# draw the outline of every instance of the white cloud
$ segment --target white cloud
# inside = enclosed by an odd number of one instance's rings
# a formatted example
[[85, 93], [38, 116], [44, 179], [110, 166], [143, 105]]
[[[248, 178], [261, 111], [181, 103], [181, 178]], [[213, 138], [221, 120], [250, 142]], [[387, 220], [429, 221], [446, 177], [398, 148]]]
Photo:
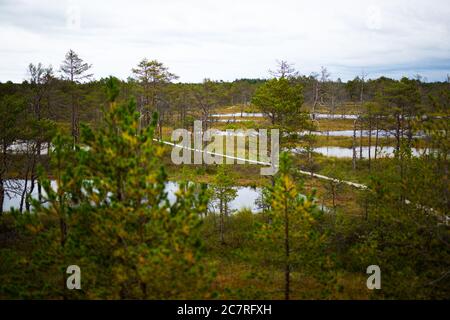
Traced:
[[447, 0], [413, 1], [400, 0], [366, 1], [349, 0], [295, 1], [232, 0], [224, 1], [199, 0], [107, 1], [78, 0], [60, 1], [40, 0], [0, 1], [0, 81], [21, 81], [25, 76], [26, 65], [31, 62], [41, 62], [58, 67], [69, 47], [78, 52], [82, 58], [94, 65], [93, 72], [97, 78], [111, 74], [126, 78], [135, 64], [144, 57], [161, 60], [184, 81], [201, 81], [204, 77], [229, 80], [242, 77], [266, 77], [277, 59], [285, 59], [294, 63], [301, 72], [306, 74], [319, 69], [321, 65], [328, 66], [334, 77], [351, 78], [365, 69], [371, 77], [383, 73], [389, 76], [412, 75], [419, 72], [431, 79], [440, 80], [450, 71], [450, 54], [449, 29], [450, 4]]

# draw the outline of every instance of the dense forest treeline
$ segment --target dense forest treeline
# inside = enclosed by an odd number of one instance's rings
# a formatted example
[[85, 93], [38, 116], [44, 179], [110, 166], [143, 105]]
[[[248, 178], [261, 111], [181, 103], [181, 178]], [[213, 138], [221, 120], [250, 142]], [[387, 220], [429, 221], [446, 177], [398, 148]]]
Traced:
[[[161, 105], [160, 110], [166, 118], [183, 119], [187, 120], [198, 115], [201, 110], [202, 103], [196, 97], [199, 91], [205, 96], [209, 90], [214, 97], [214, 103], [212, 108], [236, 105], [249, 105], [256, 89], [269, 80], [266, 79], [239, 79], [231, 82], [207, 80], [202, 83], [164, 83], [163, 87], [158, 89], [157, 103]], [[359, 103], [374, 101], [379, 93], [384, 89], [400, 81], [384, 77], [363, 80], [360, 76], [346, 82], [339, 80], [331, 80], [328, 73], [324, 76], [311, 75], [307, 76], [294, 76], [291, 81], [302, 85], [304, 100], [304, 107], [309, 110], [316, 106], [325, 113], [347, 113], [356, 114], [363, 112]], [[42, 116], [58, 122], [70, 122], [70, 107], [71, 101], [69, 80], [63, 80], [55, 73], [51, 73], [50, 78], [38, 85], [46, 85], [40, 92], [36, 92], [34, 80], [30, 78], [19, 84], [10, 82], [0, 83], [0, 94], [3, 98], [15, 96], [27, 101], [22, 102], [31, 105], [36, 102], [31, 101], [37, 99], [42, 107]], [[75, 84], [78, 94], [76, 103], [80, 105], [80, 121], [93, 122], [98, 120], [102, 110], [101, 106], [106, 106], [106, 94], [104, 88], [107, 78]], [[422, 82], [420, 78], [411, 80], [417, 87], [420, 93], [420, 103], [427, 113], [435, 112], [430, 96], [434, 97], [439, 95], [442, 91], [449, 89], [449, 81], [435, 82]], [[138, 104], [146, 104], [146, 90], [140, 81], [130, 76], [126, 81], [119, 79], [121, 88], [120, 99], [125, 101], [131, 97], [135, 97]]]

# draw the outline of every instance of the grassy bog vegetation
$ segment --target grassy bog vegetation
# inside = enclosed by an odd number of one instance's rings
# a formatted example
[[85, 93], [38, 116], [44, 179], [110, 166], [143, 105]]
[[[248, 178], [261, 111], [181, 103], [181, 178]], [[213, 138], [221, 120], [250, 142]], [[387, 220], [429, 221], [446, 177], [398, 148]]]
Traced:
[[[448, 171], [450, 82], [430, 83], [404, 78], [400, 80], [357, 78], [347, 83], [298, 75], [281, 63], [278, 72], [269, 80], [242, 79], [230, 83], [207, 80], [199, 84], [171, 83], [176, 77], [159, 61], [142, 60], [132, 72], [134, 77], [126, 81], [111, 77], [97, 81], [87, 81], [90, 66], [70, 50], [66, 61], [62, 79], [56, 77], [52, 69], [39, 65], [29, 65], [29, 79], [21, 84], [0, 83], [0, 299], [322, 299], [446, 299], [450, 298], [449, 194]], [[259, 166], [254, 164], [212, 165], [174, 165], [170, 158], [171, 148], [157, 140], [169, 141], [172, 130], [179, 128], [192, 130], [194, 120], [201, 120], [206, 130], [279, 128], [282, 148], [278, 173], [274, 176], [259, 176]], [[238, 207], [234, 203], [241, 187], [251, 187], [259, 194], [254, 208]], [[81, 271], [81, 290], [67, 290], [68, 265], [78, 265]], [[370, 290], [366, 285], [369, 265], [378, 265], [381, 271], [381, 289]], [[320, 147], [340, 147], [351, 151], [351, 156], [331, 157], [320, 153]], [[167, 182], [177, 182], [178, 189], [171, 195], [167, 190]], [[348, 182], [361, 183], [358, 188]], [[390, 154], [383, 153], [389, 146]]]

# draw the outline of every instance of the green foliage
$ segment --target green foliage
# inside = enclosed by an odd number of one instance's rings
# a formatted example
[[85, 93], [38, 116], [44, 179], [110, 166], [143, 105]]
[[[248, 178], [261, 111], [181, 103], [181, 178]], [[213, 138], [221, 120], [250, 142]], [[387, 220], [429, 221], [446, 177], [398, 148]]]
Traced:
[[105, 84], [107, 95], [108, 101], [111, 103], [115, 102], [120, 92], [120, 81], [117, 77], [110, 76], [105, 80]]
[[227, 165], [219, 165], [214, 181], [212, 185], [212, 199], [216, 201], [219, 210], [220, 222], [220, 239], [221, 243], [225, 243], [224, 232], [226, 222], [225, 222], [231, 212], [229, 207], [229, 203], [237, 197], [237, 191], [235, 187], [235, 183], [230, 170], [227, 170]]
[[227, 165], [218, 165], [217, 173], [215, 177], [212, 185], [213, 191], [213, 200], [216, 200], [221, 203], [223, 208], [221, 212], [224, 212], [227, 216], [230, 212], [228, 206], [229, 202], [231, 202], [237, 195], [237, 191], [235, 187], [235, 180], [232, 173]]
[[[34, 200], [34, 218], [45, 217], [54, 223], [46, 226], [40, 218], [26, 226], [36, 232], [36, 239], [43, 239], [31, 260], [37, 269], [42, 263], [41, 259], [49, 260], [60, 275], [59, 286], [49, 285], [49, 296], [65, 296], [91, 298], [152, 298], [161, 299], [209, 296], [208, 283], [210, 275], [202, 261], [202, 245], [199, 237], [200, 215], [206, 211], [205, 187], [199, 190], [191, 186], [180, 186], [175, 203], [170, 203], [165, 190], [166, 175], [160, 159], [162, 148], [153, 141], [153, 126], [139, 132], [138, 127], [139, 115], [133, 102], [113, 108], [106, 116], [105, 125], [95, 131], [87, 127], [82, 130], [82, 144], [72, 148], [67, 138], [59, 136], [55, 139], [52, 157], [58, 187], [55, 191], [45, 177], [41, 181], [46, 193], [45, 205]], [[69, 294], [64, 288], [65, 280], [64, 268], [71, 264], [78, 264], [82, 271], [83, 291]]]
[[0, 117], [2, 121], [0, 121], [0, 141], [2, 145], [8, 146], [14, 142], [20, 134], [21, 130], [21, 123], [25, 115], [25, 111], [24, 106], [25, 102], [24, 99], [17, 95], [7, 95], [0, 97]]
[[138, 81], [140, 81], [145, 84], [165, 83], [177, 78], [177, 76], [169, 72], [167, 67], [162, 63], [156, 60], [149, 60], [145, 58], [138, 64], [137, 68], [133, 68], [133, 73]]
[[[448, 190], [448, 185], [443, 186], [441, 177], [437, 176], [439, 171], [436, 166], [438, 162], [434, 155], [418, 157], [412, 157], [407, 144], [402, 144], [399, 154], [394, 161], [394, 165], [380, 173], [374, 173], [366, 198], [369, 206], [366, 221], [366, 228], [360, 236], [362, 240], [351, 249], [352, 255], [357, 261], [356, 265], [361, 264], [361, 269], [365, 265], [376, 264], [380, 266], [383, 276], [382, 293], [384, 297], [406, 299], [419, 299], [430, 298], [443, 299], [447, 298], [450, 288], [447, 280], [450, 258], [449, 242], [450, 235], [446, 219], [448, 202], [442, 206], [442, 198]], [[434, 189], [433, 193], [423, 191]]]
[[270, 118], [272, 124], [286, 125], [290, 125], [294, 124], [299, 125], [299, 120], [306, 120], [306, 115], [300, 111], [303, 101], [302, 85], [296, 84], [291, 84], [289, 80], [283, 77], [269, 80], [258, 88], [253, 96], [252, 103], [260, 108], [260, 110]]
[[324, 255], [323, 249], [326, 241], [326, 234], [317, 227], [323, 213], [315, 208], [313, 194], [304, 197], [301, 192], [301, 186], [293, 180], [291, 162], [286, 152], [280, 156], [280, 169], [274, 184], [270, 189], [270, 197], [271, 209], [268, 214], [268, 221], [262, 224], [258, 231], [258, 238], [261, 242], [266, 254], [266, 258], [285, 272], [285, 298], [289, 299], [290, 291], [290, 278], [292, 272], [301, 270], [302, 274], [307, 274], [318, 278], [325, 275], [327, 270], [333, 265], [329, 256]]

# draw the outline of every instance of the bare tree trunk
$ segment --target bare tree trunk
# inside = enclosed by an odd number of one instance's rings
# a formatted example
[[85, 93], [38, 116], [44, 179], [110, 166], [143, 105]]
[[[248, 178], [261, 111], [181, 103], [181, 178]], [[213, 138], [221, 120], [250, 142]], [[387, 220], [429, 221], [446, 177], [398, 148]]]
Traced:
[[285, 300], [289, 300], [290, 298], [290, 265], [289, 258], [290, 254], [289, 237], [289, 220], [287, 207], [288, 205], [287, 201], [285, 201], [285, 207], [284, 205], [285, 215], [285, 256], [286, 260], [285, 265]]
[[27, 173], [26, 171], [24, 186], [21, 196], [21, 198], [19, 210], [21, 212], [23, 212], [23, 207], [25, 198], [27, 193], [28, 181], [28, 167], [27, 169]]
[[370, 115], [369, 117], [369, 126], [368, 128], [369, 132], [368, 141], [368, 161], [369, 173], [371, 170], [371, 147], [372, 129], [372, 120]]
[[144, 127], [145, 114], [144, 103], [144, 96], [140, 96], [140, 101], [139, 110], [140, 116], [138, 126], [138, 132], [141, 132], [143, 127]]
[[162, 120], [163, 116], [162, 111], [161, 114], [159, 116], [158, 126], [159, 128], [159, 139], [163, 140], [161, 139], [163, 139], [162, 133], [163, 119]]
[[30, 190], [25, 200], [25, 205], [26, 211], [30, 212], [30, 203], [28, 199], [28, 195], [32, 195], [32, 194], [34, 190], [36, 178], [36, 174], [35, 170], [36, 166], [36, 157], [33, 151], [32, 159], [32, 163], [30, 173]]
[[[363, 72], [361, 80], [360, 100], [360, 112], [362, 115], [364, 103], [364, 86], [365, 76], [364, 72]], [[362, 149], [363, 131], [363, 122], [361, 117], [360, 124], [360, 160], [364, 159], [363, 158]]]
[[72, 109], [71, 128], [71, 132], [73, 137], [74, 143], [74, 144], [78, 143], [79, 139], [79, 123], [78, 106], [78, 102], [76, 96], [75, 98], [75, 93], [72, 93]]
[[315, 117], [315, 113], [316, 107], [318, 103], [319, 97], [319, 81], [316, 80], [314, 94], [314, 100], [312, 110], [312, 118], [314, 121]]
[[75, 109], [74, 96], [72, 92], [71, 103], [71, 133], [75, 143], [76, 138], [75, 127], [75, 113], [76, 113]]
[[361, 161], [363, 158], [363, 122], [361, 119], [360, 124], [360, 143], [359, 147], [360, 151], [359, 157]]
[[38, 180], [37, 185], [38, 195], [38, 199], [41, 203], [42, 199], [42, 187], [40, 181]]
[[225, 244], [224, 237], [224, 215], [223, 200], [221, 199], [219, 200], [220, 214], [220, 238], [221, 244]]
[[3, 168], [0, 169], [0, 213], [3, 213], [3, 207], [5, 196], [5, 192], [4, 179], [3, 174], [6, 172], [7, 168], [7, 158], [6, 160], [7, 154], [7, 148], [6, 143], [2, 143], [2, 151], [1, 155], [2, 163]]
[[401, 121], [400, 116], [398, 113], [396, 116], [396, 151], [398, 152], [400, 150], [401, 136]]
[[0, 177], [0, 216], [3, 212], [4, 198], [5, 192], [3, 179], [4, 178]]
[[352, 160], [352, 165], [354, 171], [356, 168], [356, 160], [357, 156], [356, 151], [356, 128], [357, 120], [354, 120], [353, 129], [352, 149], [353, 153]]
[[408, 146], [410, 147], [412, 146], [413, 132], [411, 121], [408, 117], [407, 124], [407, 136]]
[[[38, 199], [40, 201], [42, 201], [42, 188], [40, 183], [38, 179], [37, 183]], [[41, 142], [38, 142], [37, 147], [37, 154], [38, 160], [40, 159], [41, 151], [41, 146], [42, 146]], [[48, 147], [47, 153], [49, 152], [49, 148]]]
[[34, 173], [32, 171], [30, 181], [30, 189], [25, 200], [25, 207], [26, 211], [30, 212], [30, 203], [28, 199], [28, 195], [32, 195], [33, 191], [34, 191], [35, 181]]
[[379, 139], [379, 119], [377, 115], [376, 122], [376, 130], [375, 147], [374, 160], [378, 159], [377, 158], [378, 147]]

